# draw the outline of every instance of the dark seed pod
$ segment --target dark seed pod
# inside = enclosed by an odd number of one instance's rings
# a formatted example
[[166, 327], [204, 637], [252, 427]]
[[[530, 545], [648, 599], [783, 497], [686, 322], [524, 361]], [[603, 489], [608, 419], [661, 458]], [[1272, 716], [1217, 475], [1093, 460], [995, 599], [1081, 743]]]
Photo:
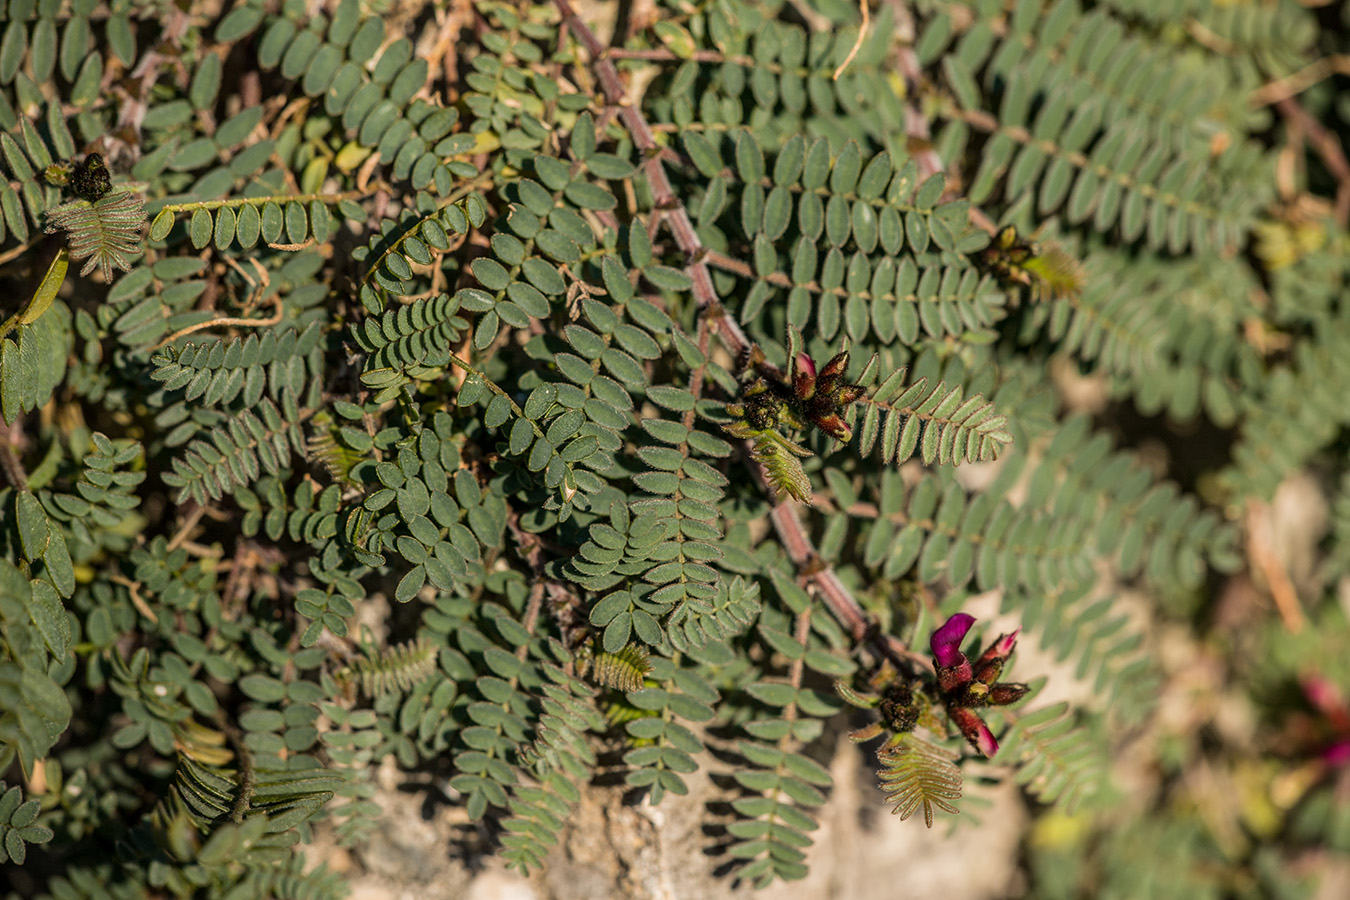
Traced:
[[111, 176], [100, 154], [90, 153], [79, 163], [74, 166], [69, 176], [69, 185], [75, 195], [89, 202], [96, 202], [111, 191]]
[[886, 724], [892, 731], [899, 733], [911, 732], [915, 729], [919, 716], [919, 708], [914, 699], [911, 687], [906, 682], [898, 682], [887, 690], [877, 708]]

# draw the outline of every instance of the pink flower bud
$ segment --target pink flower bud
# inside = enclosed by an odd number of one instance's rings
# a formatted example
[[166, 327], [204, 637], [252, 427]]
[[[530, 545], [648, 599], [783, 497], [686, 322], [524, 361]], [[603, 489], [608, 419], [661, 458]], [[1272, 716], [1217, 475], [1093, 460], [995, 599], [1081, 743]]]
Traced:
[[848, 352], [843, 352], [838, 354], [829, 361], [819, 375], [823, 379], [835, 380], [841, 378], [847, 367], [849, 359]]
[[1335, 687], [1329, 680], [1318, 675], [1312, 675], [1304, 678], [1302, 684], [1305, 695], [1313, 706], [1323, 713], [1328, 713], [1342, 706], [1342, 701]]
[[845, 443], [851, 440], [852, 434], [851, 429], [840, 415], [831, 413], [816, 419], [817, 426], [830, 435]]
[[863, 387], [856, 385], [845, 385], [838, 391], [838, 404], [841, 406], [846, 406], [858, 400], [865, 392]]
[[808, 373], [798, 372], [793, 376], [792, 389], [798, 400], [805, 402], [810, 400], [815, 396], [817, 382], [815, 376]]
[[973, 711], [967, 708], [955, 707], [949, 709], [949, 713], [967, 741], [979, 752], [987, 758], [991, 758], [998, 752], [998, 744], [991, 731], [981, 718]]
[[1014, 649], [1017, 637], [1020, 633], [1020, 628], [1009, 634], [1002, 635], [981, 655], [981, 661], [996, 659], [1003, 660], [1007, 658]]
[[1027, 685], [1019, 683], [999, 683], [991, 686], [988, 695], [988, 705], [1001, 706], [1012, 704], [1023, 698], [1031, 690]]

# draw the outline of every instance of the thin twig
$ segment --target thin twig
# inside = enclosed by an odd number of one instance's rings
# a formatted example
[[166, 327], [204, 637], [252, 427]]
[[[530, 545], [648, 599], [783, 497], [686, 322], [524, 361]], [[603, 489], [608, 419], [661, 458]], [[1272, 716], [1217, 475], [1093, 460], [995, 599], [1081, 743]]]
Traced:
[[1285, 628], [1292, 634], [1300, 633], [1306, 623], [1296, 590], [1282, 562], [1273, 548], [1273, 535], [1269, 509], [1265, 504], [1253, 499], [1248, 501], [1248, 555], [1254, 567], [1262, 573], [1279, 612]]
[[[545, 590], [545, 583], [541, 580], [535, 582], [529, 594], [525, 615], [522, 623], [527, 633], [533, 634], [542, 605], [542, 601]], [[528, 654], [529, 645], [528, 642], [518, 648], [516, 655], [517, 659], [523, 662]]]
[[139, 590], [142, 586], [140, 582], [132, 580], [118, 573], [109, 574], [110, 580], [127, 588], [132, 603], [138, 611], [153, 623], [158, 623], [158, 617], [141, 596]]
[[4, 265], [12, 260], [21, 256], [27, 252], [39, 242], [46, 237], [46, 233], [40, 233], [31, 238], [26, 242], [0, 253], [0, 265]]
[[266, 246], [271, 249], [292, 252], [296, 252], [318, 245], [312, 236], [304, 241], [299, 243], [285, 243], [267, 242]]
[[178, 339], [201, 330], [217, 327], [265, 327], [279, 324], [283, 318], [283, 300], [279, 292], [274, 296], [275, 314], [267, 319], [260, 319], [236, 317], [221, 317], [190, 325], [175, 332], [162, 340], [152, 348], [152, 352], [162, 348]]
[[727, 57], [719, 51], [713, 50], [697, 50], [686, 56], [681, 56], [666, 48], [645, 48], [639, 49], [617, 48], [608, 48], [605, 52], [606, 56], [613, 59], [625, 59], [655, 62], [682, 62], [687, 59], [702, 62], [720, 63], [726, 61]]
[[870, 26], [870, 19], [869, 0], [859, 0], [859, 4], [862, 20], [856, 39], [843, 62], [838, 66], [833, 74], [833, 80], [837, 81], [856, 56], [863, 44]]
[[1337, 223], [1344, 229], [1350, 222], [1350, 163], [1338, 138], [1311, 115], [1291, 96], [1275, 102], [1276, 108], [1289, 120], [1303, 130], [1310, 143], [1337, 182], [1335, 213]]
[[[441, 210], [467, 197], [480, 188], [485, 188], [493, 184], [493, 176], [489, 173], [484, 173], [476, 178], [455, 188], [439, 205], [436, 210], [425, 214], [417, 223], [405, 231], [372, 260], [361, 280], [362, 285], [371, 279], [375, 272], [390, 254], [398, 251], [406, 239], [415, 236], [423, 223], [438, 216]], [[378, 160], [378, 153], [374, 158]]]
[[195, 528], [206, 511], [206, 507], [193, 503], [184, 519], [182, 524], [167, 546], [168, 551], [176, 550], [186, 542], [191, 531]]
[[1253, 107], [1266, 106], [1296, 95], [1333, 74], [1350, 75], [1350, 55], [1332, 55], [1318, 60], [1291, 74], [1267, 83], [1252, 92], [1248, 98], [1249, 105]]
[[[811, 606], [807, 606], [797, 617], [794, 632], [794, 640], [805, 649], [807, 645], [810, 631]], [[804, 652], [793, 660], [790, 669], [790, 682], [795, 692], [801, 689], [804, 672]], [[784, 710], [783, 719], [788, 722], [794, 722], [797, 718], [798, 708], [795, 699]], [[780, 739], [779, 747], [787, 752], [793, 745], [794, 741], [791, 728]]]
[[[924, 669], [932, 664], [928, 658], [909, 649], [895, 637], [881, 633], [872, 618], [864, 611], [832, 568], [819, 555], [797, 514], [795, 501], [789, 500], [775, 504], [769, 516], [782, 544], [798, 570], [814, 584], [818, 593], [836, 619], [848, 630], [856, 644], [870, 644], [874, 652], [898, 665], [905, 663]], [[765, 490], [772, 492], [771, 486], [765, 485]]]
[[224, 208], [239, 208], [245, 206], [259, 206], [269, 203], [281, 205], [293, 202], [307, 204], [313, 201], [318, 201], [327, 205], [334, 205], [343, 200], [360, 198], [370, 193], [357, 190], [338, 193], [286, 194], [257, 197], [231, 198], [206, 201], [194, 201], [164, 205], [155, 215], [166, 211], [174, 213], [200, 210], [214, 210]]

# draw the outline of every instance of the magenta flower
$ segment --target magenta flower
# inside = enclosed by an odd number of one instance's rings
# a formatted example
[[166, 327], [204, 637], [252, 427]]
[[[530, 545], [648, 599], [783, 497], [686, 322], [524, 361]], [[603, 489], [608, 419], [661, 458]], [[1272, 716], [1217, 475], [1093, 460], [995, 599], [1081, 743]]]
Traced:
[[1350, 763], [1350, 708], [1332, 683], [1320, 675], [1304, 677], [1302, 685], [1306, 697], [1321, 715], [1324, 732], [1330, 732], [1330, 737], [1324, 744], [1319, 755], [1324, 764], [1334, 769]]
[[1003, 635], [993, 642], [973, 664], [959, 648], [976, 619], [968, 614], [958, 612], [932, 634], [930, 645], [935, 661], [938, 680], [938, 689], [950, 717], [971, 745], [987, 758], [992, 758], [998, 750], [998, 744], [989, 728], [974, 710], [982, 707], [1008, 705], [1024, 697], [1030, 689], [1025, 684], [998, 682], [1004, 663], [1012, 652], [1019, 632]]

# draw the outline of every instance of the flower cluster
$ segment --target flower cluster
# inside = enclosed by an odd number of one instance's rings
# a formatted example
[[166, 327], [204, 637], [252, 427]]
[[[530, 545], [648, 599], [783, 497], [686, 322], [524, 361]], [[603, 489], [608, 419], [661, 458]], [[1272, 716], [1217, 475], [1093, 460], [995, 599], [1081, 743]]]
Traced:
[[847, 407], [863, 395], [864, 387], [843, 381], [849, 360], [848, 351], [836, 355], [817, 373], [815, 362], [804, 353], [798, 355], [792, 379], [792, 388], [797, 407], [805, 419], [842, 442], [848, 442], [853, 434], [842, 416]]
[[1018, 633], [1000, 635], [973, 664], [958, 648], [976, 619], [968, 614], [958, 612], [932, 634], [930, 645], [936, 664], [939, 693], [948, 713], [969, 743], [988, 759], [998, 751], [998, 743], [984, 721], [974, 710], [988, 706], [1004, 706], [1015, 702], [1025, 696], [1029, 689], [1025, 684], [998, 681], [1006, 660], [1013, 651]]
[[728, 407], [730, 414], [743, 419], [747, 426], [739, 430], [744, 432], [769, 430], [784, 425], [801, 430], [813, 425], [840, 441], [848, 442], [853, 433], [843, 417], [849, 406], [865, 393], [862, 386], [845, 382], [844, 375], [850, 359], [846, 349], [832, 358], [818, 371], [815, 361], [805, 353], [797, 354], [786, 380], [777, 369], [752, 360], [758, 376], [743, 390], [741, 401]]

